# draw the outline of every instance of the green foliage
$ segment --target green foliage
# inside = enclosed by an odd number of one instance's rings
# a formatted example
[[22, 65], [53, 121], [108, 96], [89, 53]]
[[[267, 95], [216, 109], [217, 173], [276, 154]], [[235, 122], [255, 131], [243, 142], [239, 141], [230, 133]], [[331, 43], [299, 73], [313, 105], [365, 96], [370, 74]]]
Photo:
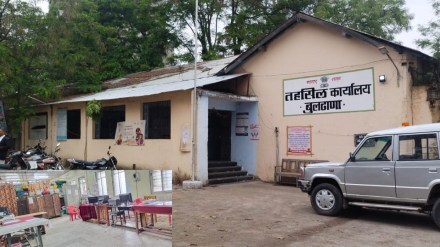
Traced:
[[100, 118], [101, 116], [101, 108], [102, 110], [101, 102], [94, 100], [87, 102], [86, 111], [86, 115], [94, 120], [96, 120]]
[[50, 51], [44, 38], [47, 33], [46, 31], [44, 14], [39, 9], [32, 6], [26, 2], [16, 1], [4, 1], [0, 0], [0, 86], [2, 89], [0, 93], [0, 98], [4, 101], [5, 109], [14, 109], [6, 113], [9, 129], [18, 133], [21, 129], [21, 124], [24, 119], [32, 113], [30, 106], [38, 103], [31, 98], [39, 98], [45, 100], [49, 98], [56, 97], [58, 93], [57, 87], [58, 83], [52, 79], [47, 71], [47, 55]]
[[325, 1], [319, 1], [314, 10], [314, 15], [321, 18], [349, 27], [361, 31], [389, 40], [393, 40], [395, 35], [405, 30], [406, 31], [410, 29], [410, 20], [413, 18], [404, 7], [405, 0], [327, 0]]
[[416, 40], [417, 45], [422, 48], [426, 48], [432, 51], [433, 55], [436, 59], [440, 59], [440, 0], [432, 0], [432, 6], [434, 10], [436, 16], [435, 20], [431, 21], [425, 26], [419, 26], [418, 29], [421, 35], [421, 38]]
[[[225, 1], [211, 0], [199, 0], [199, 41], [202, 47], [201, 56], [205, 61], [229, 54], [239, 55], [246, 49], [252, 46], [284, 22], [298, 11], [302, 11], [306, 13], [386, 39], [393, 40], [395, 34], [410, 28], [409, 22], [413, 18], [404, 7], [404, 0], [322, 0], [318, 1], [302, 0], [281, 0], [277, 1], [265, 0], [229, 0]], [[194, 0], [189, 1], [174, 1], [175, 19], [181, 29], [189, 29], [194, 33]], [[180, 36], [183, 46], [187, 51], [186, 57], [192, 59], [193, 45], [190, 37]], [[218, 23], [222, 23], [224, 30], [219, 32]]]

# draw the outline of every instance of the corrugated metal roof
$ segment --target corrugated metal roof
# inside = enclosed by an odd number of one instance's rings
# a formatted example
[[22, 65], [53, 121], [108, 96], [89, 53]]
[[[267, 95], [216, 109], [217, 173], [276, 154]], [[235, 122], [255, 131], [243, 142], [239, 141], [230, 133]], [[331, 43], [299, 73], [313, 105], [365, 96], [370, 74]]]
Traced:
[[[64, 99], [48, 104], [55, 104], [79, 102], [84, 102], [94, 100], [103, 101], [124, 98], [139, 97], [153, 95], [162, 93], [192, 89], [194, 85], [194, 69], [184, 71], [181, 73], [170, 73], [169, 76], [165, 75], [162, 75], [153, 79], [152, 78], [133, 85], [123, 87], [107, 89], [96, 93], [78, 96], [68, 99]], [[220, 76], [216, 76], [214, 75], [237, 57], [233, 57], [201, 63], [197, 78], [197, 87], [200, 87], [228, 80], [246, 75], [246, 73]], [[120, 78], [113, 81], [117, 83], [125, 78]]]

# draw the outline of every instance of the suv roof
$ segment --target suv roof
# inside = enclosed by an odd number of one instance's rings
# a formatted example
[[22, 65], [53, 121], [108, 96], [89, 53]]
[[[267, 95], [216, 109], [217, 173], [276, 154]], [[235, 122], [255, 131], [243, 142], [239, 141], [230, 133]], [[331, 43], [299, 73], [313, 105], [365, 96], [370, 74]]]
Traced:
[[440, 131], [440, 123], [435, 123], [433, 124], [416, 125], [412, 126], [402, 127], [390, 129], [378, 131], [370, 133], [366, 136], [385, 135], [406, 134], [412, 133], [431, 132], [435, 132]]

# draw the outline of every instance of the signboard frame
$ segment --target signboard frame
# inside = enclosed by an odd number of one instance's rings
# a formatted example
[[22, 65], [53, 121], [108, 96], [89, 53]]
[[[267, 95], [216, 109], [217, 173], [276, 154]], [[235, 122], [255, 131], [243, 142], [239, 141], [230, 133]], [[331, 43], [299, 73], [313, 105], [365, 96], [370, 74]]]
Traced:
[[[287, 155], [303, 155], [312, 156], [313, 154], [312, 143], [313, 145], [312, 138], [312, 130], [313, 126], [309, 125], [310, 126], [288, 126], [286, 127], [287, 145]], [[309, 151], [307, 152], [292, 152], [288, 150], [290, 150], [289, 141], [289, 130], [295, 128], [301, 128], [308, 129], [309, 133]]]
[[[376, 101], [375, 84], [374, 67], [369, 68], [366, 68], [348, 71], [301, 77], [284, 79], [282, 85], [282, 94], [283, 115], [284, 117], [293, 116], [312, 115], [321, 114], [344, 113], [355, 112], [376, 111]], [[351, 109], [343, 110], [342, 108], [346, 106], [342, 99], [343, 95], [346, 99], [358, 94], [343, 94], [335, 96], [317, 97], [322, 95], [317, 94], [322, 93], [323, 89], [328, 89], [330, 95], [330, 90], [341, 87], [329, 87], [329, 84], [336, 84], [330, 81], [341, 79], [344, 74], [351, 74], [352, 77], [356, 72], [368, 74], [369, 78], [371, 73], [371, 81], [366, 84], [358, 85], [359, 81], [350, 81], [351, 85], [345, 85], [346, 88], [351, 86], [350, 91], [354, 88], [358, 89], [357, 87], [369, 85], [368, 90], [371, 94], [371, 106], [365, 108], [367, 109], [349, 110]], [[310, 98], [305, 99], [301, 99], [305, 106], [300, 108], [305, 111], [293, 113], [290, 111], [296, 111], [285, 109], [290, 106], [288, 104], [286, 108], [286, 102], [291, 102], [291, 104], [297, 100], [294, 100], [296, 94], [301, 92], [301, 97], [303, 93], [308, 93], [307, 89], [311, 90], [314, 87], [314, 96], [317, 95], [316, 99], [312, 96], [313, 102]], [[306, 103], [318, 103], [333, 102], [329, 105], [322, 106], [329, 109], [319, 111], [305, 112], [308, 109], [313, 107]], [[292, 89], [285, 89], [291, 87], [296, 87], [296, 83], [306, 82], [308, 88], [303, 88], [299, 91], [289, 91]], [[326, 82], [321, 81], [321, 84], [326, 84], [325, 87], [316, 88], [312, 84], [318, 84], [319, 79], [326, 79]], [[337, 111], [331, 108], [337, 105], [341, 108]], [[309, 81], [314, 82], [309, 86]], [[329, 101], [324, 101], [327, 99], [332, 99]], [[364, 102], [364, 100], [362, 99], [358, 101]], [[348, 106], [354, 108], [358, 106]], [[363, 90], [367, 91], [367, 87]], [[367, 97], [361, 94], [361, 96]], [[285, 99], [289, 98], [289, 100]]]

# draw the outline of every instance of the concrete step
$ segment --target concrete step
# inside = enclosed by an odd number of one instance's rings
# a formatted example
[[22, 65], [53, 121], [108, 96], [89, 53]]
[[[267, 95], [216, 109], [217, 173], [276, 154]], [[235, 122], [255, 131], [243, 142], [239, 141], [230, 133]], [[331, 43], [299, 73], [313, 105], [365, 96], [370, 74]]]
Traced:
[[220, 178], [227, 177], [245, 176], [247, 175], [247, 171], [227, 171], [225, 172], [220, 172], [208, 173], [208, 179]]
[[224, 167], [216, 167], [208, 168], [208, 173], [215, 172], [213, 173], [218, 172], [235, 171], [241, 171], [241, 167], [239, 166], [226, 166]]
[[225, 183], [230, 183], [244, 181], [249, 180], [253, 180], [254, 178], [255, 177], [251, 175], [247, 175], [245, 176], [240, 176], [230, 177], [218, 178], [208, 179], [208, 183], [209, 185]]
[[208, 161], [208, 168], [220, 167], [233, 166], [237, 166], [237, 162], [227, 161]]

